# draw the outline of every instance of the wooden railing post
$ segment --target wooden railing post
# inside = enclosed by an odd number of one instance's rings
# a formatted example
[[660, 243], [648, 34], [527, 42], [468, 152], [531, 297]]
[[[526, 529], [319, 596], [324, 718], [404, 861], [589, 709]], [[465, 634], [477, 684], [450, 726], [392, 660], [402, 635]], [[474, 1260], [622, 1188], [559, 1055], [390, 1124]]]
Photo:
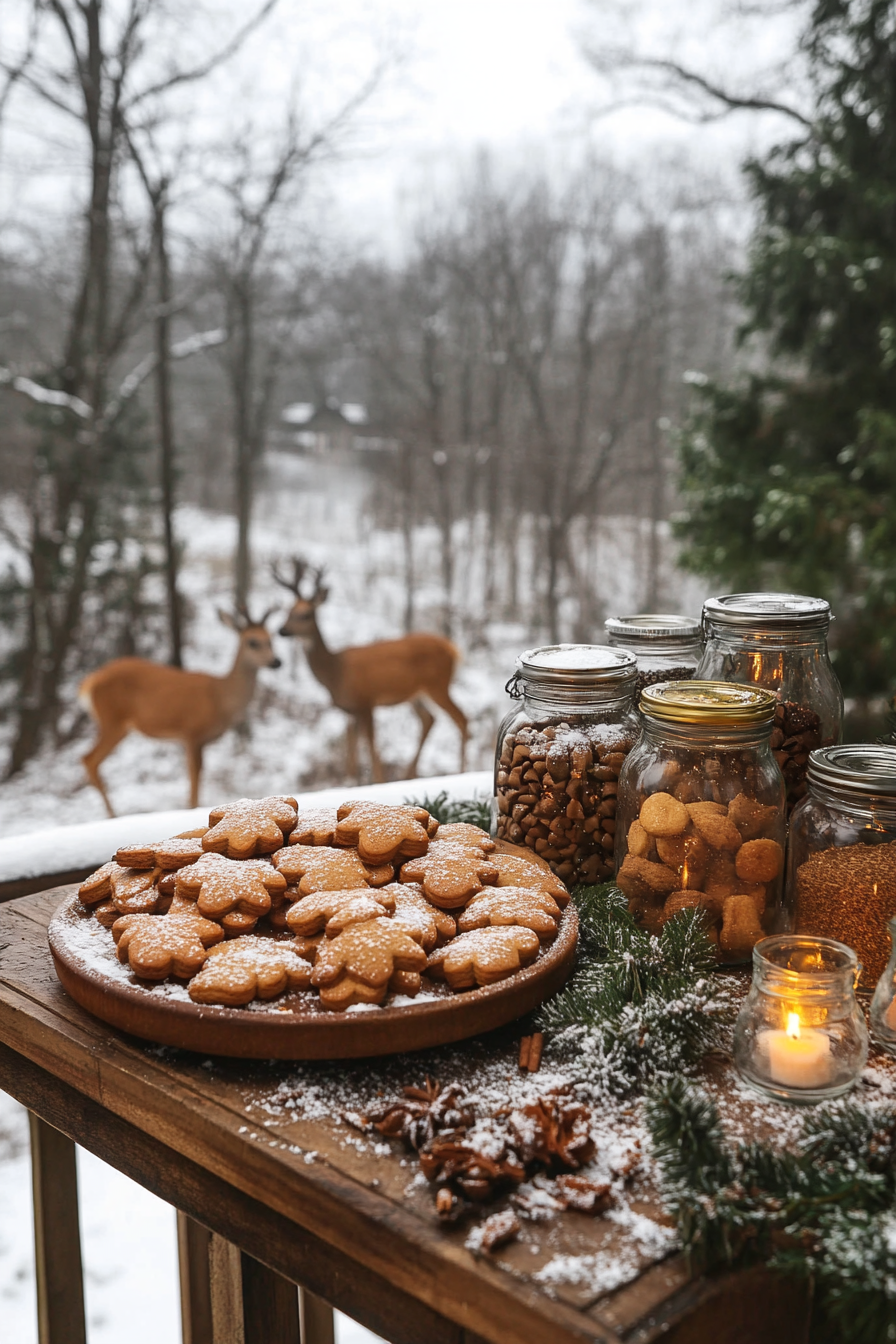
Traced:
[[31, 1148], [39, 1344], [86, 1344], [86, 1333], [77, 1187], [76, 1151], [74, 1142], [33, 1114], [29, 1113]]
[[299, 1288], [299, 1294], [302, 1344], [335, 1344], [335, 1328], [333, 1308], [326, 1301], [304, 1288]]

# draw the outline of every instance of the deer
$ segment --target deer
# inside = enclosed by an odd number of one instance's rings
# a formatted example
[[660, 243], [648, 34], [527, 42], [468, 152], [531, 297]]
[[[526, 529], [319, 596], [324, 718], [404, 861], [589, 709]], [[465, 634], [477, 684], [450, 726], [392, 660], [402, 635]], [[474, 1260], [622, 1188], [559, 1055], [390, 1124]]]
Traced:
[[350, 716], [347, 738], [349, 777], [357, 775], [357, 743], [359, 731], [367, 740], [374, 782], [383, 782], [383, 768], [375, 745], [373, 709], [410, 702], [421, 723], [421, 736], [413, 759], [407, 768], [406, 777], [415, 777], [421, 752], [436, 719], [425, 702], [427, 698], [451, 717], [461, 733], [460, 770], [464, 771], [468, 728], [468, 719], [451, 697], [448, 689], [461, 654], [448, 639], [429, 633], [416, 633], [335, 651], [327, 647], [318, 625], [317, 612], [330, 593], [323, 583], [324, 568], [311, 568], [311, 589], [307, 596], [303, 594], [303, 583], [310, 567], [306, 561], [293, 556], [291, 576], [281, 572], [279, 562], [270, 565], [274, 580], [294, 595], [294, 601], [279, 635], [300, 639], [313, 677], [327, 690], [334, 705]]
[[266, 622], [276, 608], [271, 608], [256, 622], [242, 605], [234, 614], [218, 609], [219, 620], [239, 635], [239, 645], [231, 670], [224, 676], [186, 670], [137, 657], [123, 657], [111, 660], [82, 680], [77, 697], [95, 720], [99, 731], [95, 745], [82, 759], [90, 783], [99, 790], [110, 817], [115, 815], [98, 767], [133, 729], [153, 738], [181, 741], [185, 750], [190, 778], [190, 807], [197, 807], [204, 746], [218, 739], [241, 718], [252, 697], [259, 669], [281, 667], [281, 660], [274, 654]]

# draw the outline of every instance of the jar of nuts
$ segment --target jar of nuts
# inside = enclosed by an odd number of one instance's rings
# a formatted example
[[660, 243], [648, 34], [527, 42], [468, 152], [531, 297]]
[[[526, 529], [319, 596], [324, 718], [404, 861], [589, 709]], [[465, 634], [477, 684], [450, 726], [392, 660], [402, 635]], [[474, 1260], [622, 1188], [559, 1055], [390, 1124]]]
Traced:
[[638, 674], [636, 688], [637, 696], [646, 686], [664, 681], [689, 679], [694, 676], [703, 652], [702, 625], [699, 619], [667, 614], [638, 614], [628, 616], [608, 618], [605, 623], [608, 644], [612, 647], [626, 648], [636, 656]]
[[896, 746], [850, 744], [813, 751], [809, 760], [807, 797], [795, 808], [791, 819], [787, 889], [796, 931], [834, 938], [854, 948], [863, 966], [861, 987], [870, 991], [886, 966], [888, 955], [887, 922], [896, 915]]
[[832, 618], [829, 603], [823, 599], [787, 593], [746, 593], [709, 598], [702, 609], [707, 643], [696, 676], [702, 678], [754, 684], [775, 691], [778, 702], [771, 745], [785, 778], [789, 811], [805, 795], [808, 755], [814, 749], [839, 742], [842, 733], [843, 695], [827, 653], [827, 632]]
[[642, 734], [619, 778], [616, 841], [617, 882], [638, 922], [655, 934], [680, 909], [698, 907], [704, 911], [706, 927], [724, 964], [749, 961], [754, 944], [768, 933], [787, 929], [782, 899], [786, 826], [784, 781], [770, 745], [776, 701], [773, 692], [749, 686], [694, 680], [649, 686], [641, 695]]
[[636, 666], [634, 657], [626, 651], [591, 645], [556, 645], [527, 651], [517, 659], [517, 670], [506, 689], [519, 702], [506, 716], [498, 733], [495, 773], [495, 834], [500, 839], [530, 848], [543, 857], [567, 885], [600, 882], [612, 878], [617, 782], [623, 764], [638, 735], [638, 719], [633, 707]]

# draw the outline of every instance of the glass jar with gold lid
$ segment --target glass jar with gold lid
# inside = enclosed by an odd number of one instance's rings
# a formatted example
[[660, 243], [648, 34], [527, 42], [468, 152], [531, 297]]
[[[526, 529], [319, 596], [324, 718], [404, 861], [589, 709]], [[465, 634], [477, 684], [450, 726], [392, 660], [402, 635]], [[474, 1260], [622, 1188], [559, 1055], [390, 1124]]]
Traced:
[[786, 828], [784, 780], [770, 744], [776, 701], [775, 694], [761, 688], [723, 682], [695, 680], [663, 683], [644, 689], [640, 699], [642, 733], [620, 772], [615, 832], [617, 879], [638, 922], [655, 934], [678, 909], [701, 907], [721, 963], [747, 962], [758, 939], [788, 927], [782, 899]]

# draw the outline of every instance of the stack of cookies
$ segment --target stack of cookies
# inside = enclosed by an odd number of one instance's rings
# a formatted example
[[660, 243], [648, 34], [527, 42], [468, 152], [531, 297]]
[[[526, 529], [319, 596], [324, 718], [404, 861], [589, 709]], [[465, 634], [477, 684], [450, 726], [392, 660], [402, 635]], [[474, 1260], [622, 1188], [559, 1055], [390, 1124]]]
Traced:
[[276, 997], [290, 990], [316, 990], [323, 1008], [340, 1011], [356, 1005], [381, 1005], [390, 994], [416, 996], [429, 978], [458, 991], [499, 982], [535, 960], [541, 945], [554, 940], [569, 892], [544, 862], [496, 843], [480, 828], [466, 824], [440, 825], [424, 808], [357, 802], [300, 813], [295, 799], [279, 796], [234, 802], [211, 810], [208, 828], [154, 844], [126, 846], [80, 886], [82, 906], [112, 932], [119, 958], [142, 981], [183, 980], [195, 1003], [235, 1006]]

